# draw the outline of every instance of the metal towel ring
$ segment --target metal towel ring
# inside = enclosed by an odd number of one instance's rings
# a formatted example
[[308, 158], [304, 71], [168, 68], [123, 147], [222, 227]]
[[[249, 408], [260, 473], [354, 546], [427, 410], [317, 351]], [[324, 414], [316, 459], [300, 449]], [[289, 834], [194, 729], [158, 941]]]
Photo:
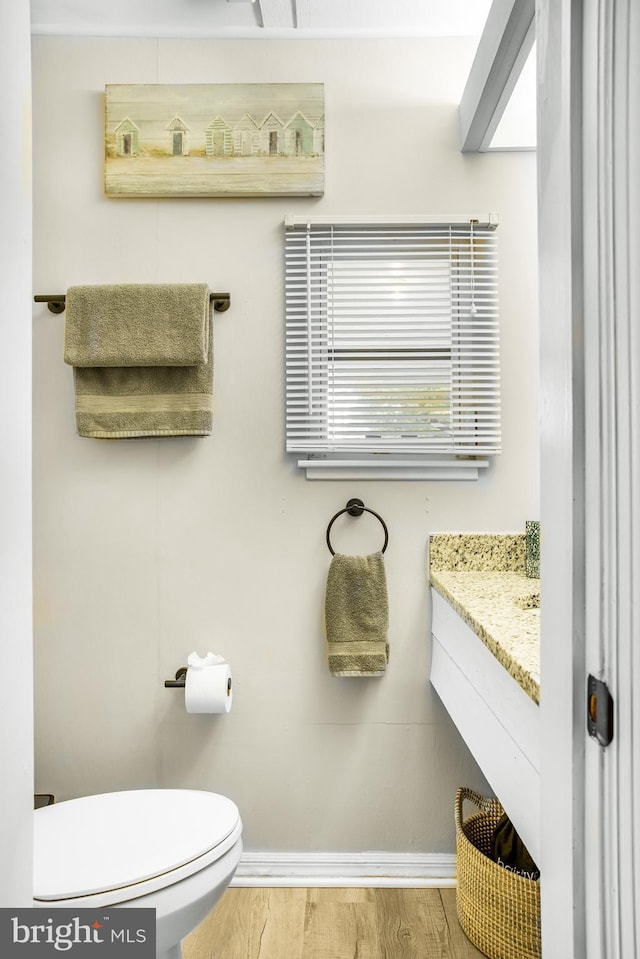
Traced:
[[362, 500], [358, 498], [353, 498], [348, 500], [346, 507], [340, 510], [333, 516], [328, 525], [326, 533], [326, 540], [330, 553], [335, 556], [335, 552], [331, 545], [330, 536], [331, 527], [337, 518], [346, 512], [355, 517], [360, 516], [365, 511], [371, 514], [377, 518], [383, 527], [385, 537], [381, 552], [384, 553], [388, 544], [388, 529], [382, 517], [375, 511], [365, 506]]

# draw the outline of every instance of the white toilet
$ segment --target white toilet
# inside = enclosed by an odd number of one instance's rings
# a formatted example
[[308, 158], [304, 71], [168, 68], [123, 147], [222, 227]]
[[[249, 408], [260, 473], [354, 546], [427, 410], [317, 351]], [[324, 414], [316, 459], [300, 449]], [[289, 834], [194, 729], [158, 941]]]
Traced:
[[242, 825], [238, 809], [230, 799], [211, 792], [193, 790], [151, 789], [108, 793], [69, 800], [35, 810], [34, 847], [34, 907], [150, 907], [156, 910], [156, 959], [181, 959], [181, 940], [203, 920], [226, 889], [238, 865], [242, 849]]

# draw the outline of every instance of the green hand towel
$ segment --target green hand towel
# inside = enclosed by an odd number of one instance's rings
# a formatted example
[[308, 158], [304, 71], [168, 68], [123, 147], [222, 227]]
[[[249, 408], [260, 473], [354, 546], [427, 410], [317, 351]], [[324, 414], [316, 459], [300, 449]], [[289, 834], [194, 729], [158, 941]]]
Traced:
[[74, 377], [76, 396], [76, 423], [78, 435], [103, 439], [190, 435], [209, 435], [212, 431], [213, 403], [213, 334], [211, 330], [209, 338], [207, 363], [198, 366], [74, 368]]
[[75, 367], [95, 367], [194, 366], [207, 363], [209, 334], [210, 294], [207, 284], [133, 284], [113, 286], [73, 286], [67, 290], [66, 301], [64, 361]]
[[325, 620], [329, 668], [332, 676], [361, 677], [381, 676], [385, 672], [389, 657], [389, 648], [387, 640], [388, 622], [388, 604], [385, 569], [382, 552], [365, 556], [350, 556], [335, 554], [332, 559], [328, 574], [325, 601]]

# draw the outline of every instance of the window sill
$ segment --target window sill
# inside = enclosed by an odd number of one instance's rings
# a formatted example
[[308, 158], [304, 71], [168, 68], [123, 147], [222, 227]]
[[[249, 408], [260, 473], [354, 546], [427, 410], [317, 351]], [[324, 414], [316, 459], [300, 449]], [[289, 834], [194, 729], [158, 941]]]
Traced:
[[306, 459], [297, 461], [298, 467], [305, 470], [307, 480], [381, 479], [386, 480], [418, 480], [473, 481], [478, 479], [481, 471], [489, 466], [489, 459], [463, 459], [452, 457], [436, 459], [412, 459], [396, 458], [387, 460], [383, 459]]

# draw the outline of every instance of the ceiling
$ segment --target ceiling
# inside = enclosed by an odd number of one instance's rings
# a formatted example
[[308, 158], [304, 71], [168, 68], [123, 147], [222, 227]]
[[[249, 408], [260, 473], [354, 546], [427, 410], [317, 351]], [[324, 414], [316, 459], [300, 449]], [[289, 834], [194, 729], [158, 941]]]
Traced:
[[481, 36], [492, 0], [254, 0], [111, 0], [30, 0], [33, 33], [49, 35], [178, 37], [252, 37], [264, 39], [286, 35], [293, 37], [324, 37]]
[[[267, 40], [271, 38], [311, 39], [318, 38], [470, 37], [479, 40], [487, 22], [493, 0], [107, 0], [30, 0], [32, 33], [37, 35], [67, 36], [186, 38], [247, 38]], [[491, 145], [493, 149], [533, 148], [535, 144], [535, 73], [530, 70], [528, 85], [524, 95], [513, 96], [513, 106], [501, 124]], [[513, 9], [530, 6], [534, 0], [507, 0], [494, 7], [490, 24]]]

